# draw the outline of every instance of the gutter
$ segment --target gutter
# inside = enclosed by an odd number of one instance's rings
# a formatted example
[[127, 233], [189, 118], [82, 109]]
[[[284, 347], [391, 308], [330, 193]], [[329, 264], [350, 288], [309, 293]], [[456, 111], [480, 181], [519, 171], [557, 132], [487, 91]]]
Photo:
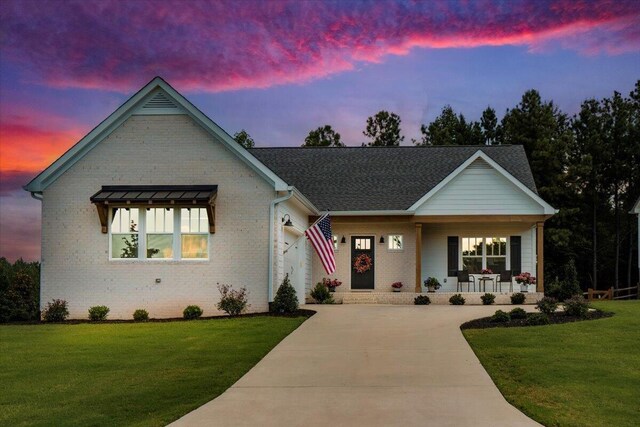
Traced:
[[30, 193], [31, 197], [39, 201], [41, 201], [43, 200], [43, 196], [42, 192], [37, 192], [31, 191]]
[[290, 199], [294, 193], [293, 187], [287, 187], [288, 194], [284, 196], [272, 200], [269, 207], [269, 246], [268, 269], [268, 301], [269, 303], [273, 302], [273, 271], [274, 249], [275, 206], [280, 203]]

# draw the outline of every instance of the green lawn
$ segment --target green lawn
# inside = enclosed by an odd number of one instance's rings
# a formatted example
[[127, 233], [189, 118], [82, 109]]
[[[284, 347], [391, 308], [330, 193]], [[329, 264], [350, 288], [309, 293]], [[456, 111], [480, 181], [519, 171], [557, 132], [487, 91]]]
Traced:
[[530, 417], [547, 426], [637, 426], [640, 420], [640, 301], [597, 302], [594, 307], [617, 313], [613, 317], [598, 320], [547, 326], [519, 328], [502, 328], [462, 331], [481, 362], [507, 400]]
[[157, 426], [164, 425], [219, 395], [235, 382], [279, 342], [303, 322], [305, 317], [292, 318], [262, 316], [231, 319], [150, 323], [57, 325], [0, 325], [0, 425], [12, 426], [29, 425], [81, 426], [100, 425], [124, 425]]

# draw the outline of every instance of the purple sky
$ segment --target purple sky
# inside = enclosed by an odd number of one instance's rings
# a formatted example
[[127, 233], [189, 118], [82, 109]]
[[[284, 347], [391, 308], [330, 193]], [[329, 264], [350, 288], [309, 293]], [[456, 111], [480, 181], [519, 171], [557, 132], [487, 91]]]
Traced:
[[420, 124], [432, 121], [446, 103], [473, 120], [490, 104], [501, 115], [516, 104], [525, 90], [535, 88], [569, 114], [575, 113], [585, 98], [610, 96], [615, 89], [626, 94], [640, 76], [640, 4], [636, 1], [401, 1], [385, 2], [177, 1], [2, 1], [0, 7], [0, 257], [39, 259], [40, 205], [20, 188], [154, 76], [160, 75], [232, 135], [244, 127], [260, 146], [299, 146], [310, 129], [330, 123], [348, 145], [360, 145], [367, 117], [384, 108], [400, 115], [406, 144], [418, 137]]

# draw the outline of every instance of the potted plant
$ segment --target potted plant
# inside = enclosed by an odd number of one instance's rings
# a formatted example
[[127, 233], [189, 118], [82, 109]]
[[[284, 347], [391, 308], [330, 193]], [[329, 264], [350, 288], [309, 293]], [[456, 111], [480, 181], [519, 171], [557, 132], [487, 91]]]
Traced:
[[521, 285], [521, 292], [528, 292], [528, 286], [530, 285], [534, 285], [536, 282], [536, 278], [531, 275], [531, 274], [527, 272], [524, 272], [519, 275], [515, 277], [515, 281]]
[[336, 287], [340, 286], [343, 283], [337, 279], [323, 278], [322, 283], [328, 288], [330, 292], [335, 292]]
[[441, 287], [441, 285], [437, 279], [438, 278], [432, 277], [430, 277], [425, 280], [424, 281], [424, 286], [428, 288], [428, 292], [432, 293], [434, 292]]
[[488, 268], [487, 269], [483, 269], [481, 270], [481, 274], [484, 276], [492, 275], [494, 274], [492, 270]]
[[395, 292], [401, 292], [401, 289], [403, 285], [402, 282], [395, 282], [391, 284], [394, 293]]

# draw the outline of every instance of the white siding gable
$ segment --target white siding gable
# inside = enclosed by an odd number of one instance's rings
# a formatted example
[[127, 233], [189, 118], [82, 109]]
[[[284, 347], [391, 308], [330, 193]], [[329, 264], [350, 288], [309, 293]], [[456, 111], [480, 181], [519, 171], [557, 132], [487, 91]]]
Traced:
[[489, 164], [479, 157], [470, 164], [454, 178], [417, 208], [415, 212], [416, 215], [460, 215], [513, 214], [543, 214], [544, 210], [542, 206], [525, 193]]

